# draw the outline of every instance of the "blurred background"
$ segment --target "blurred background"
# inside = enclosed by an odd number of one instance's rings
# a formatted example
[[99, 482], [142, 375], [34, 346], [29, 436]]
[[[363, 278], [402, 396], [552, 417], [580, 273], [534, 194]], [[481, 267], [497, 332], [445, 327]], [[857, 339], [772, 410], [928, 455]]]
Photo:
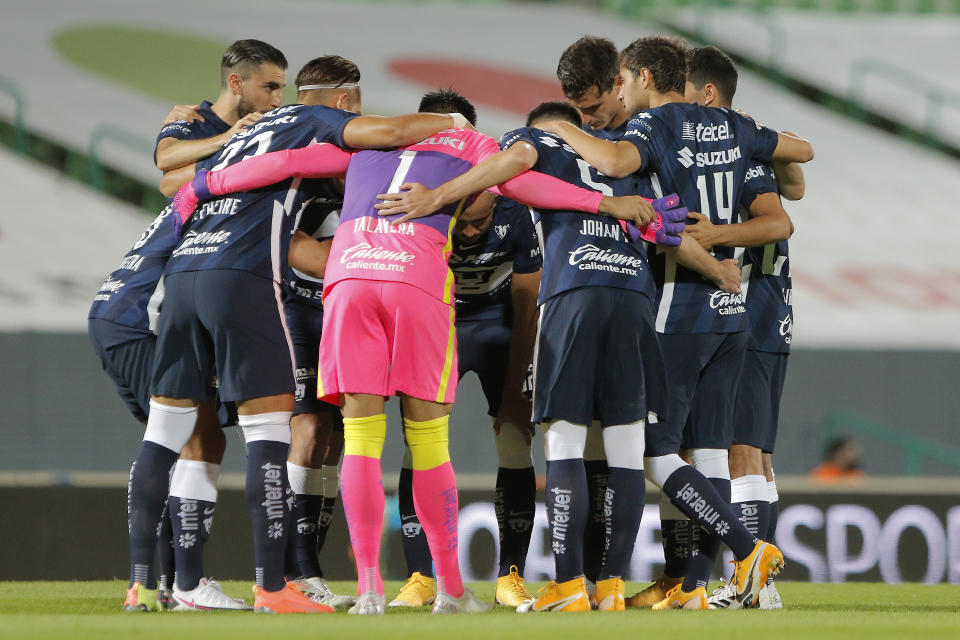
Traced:
[[[542, 100], [562, 98], [554, 73], [560, 52], [584, 34], [607, 36], [622, 48], [638, 37], [662, 33], [720, 46], [733, 56], [742, 70], [735, 105], [771, 127], [798, 132], [812, 141], [818, 157], [804, 168], [808, 187], [803, 201], [786, 204], [797, 230], [791, 243], [796, 338], [783, 399], [775, 466], [784, 506], [778, 534], [795, 579], [960, 582], [960, 392], [960, 259], [956, 200], [960, 171], [960, 0], [662, 0], [391, 2], [247, 1], [36, 0], [4, 2], [0, 33], [0, 351], [0, 499], [10, 507], [0, 527], [0, 578], [105, 578], [125, 572], [125, 478], [143, 433], [98, 365], [85, 333], [87, 311], [98, 286], [165, 202], [155, 188], [160, 176], [152, 161], [153, 140], [169, 107], [217, 97], [220, 54], [235, 38], [260, 38], [283, 50], [289, 61], [288, 84], [307, 59], [336, 52], [359, 63], [365, 113], [388, 115], [414, 111], [423, 91], [452, 85], [477, 104], [480, 129], [495, 137], [522, 124], [527, 111]], [[463, 491], [464, 558], [473, 577], [486, 578], [495, 541], [491, 498], [496, 459], [480, 385], [472, 374], [463, 380], [453, 414], [451, 448]], [[221, 577], [249, 577], [249, 535], [242, 503], [243, 446], [231, 433], [209, 563]], [[633, 567], [635, 580], [659, 572], [656, 505], [650, 505]], [[344, 525], [329, 546], [334, 577], [350, 577]], [[383, 461], [388, 486], [400, 466], [400, 432], [392, 427]], [[828, 458], [853, 471], [843, 483], [807, 475]], [[548, 551], [535, 544], [531, 571], [551, 572]]]

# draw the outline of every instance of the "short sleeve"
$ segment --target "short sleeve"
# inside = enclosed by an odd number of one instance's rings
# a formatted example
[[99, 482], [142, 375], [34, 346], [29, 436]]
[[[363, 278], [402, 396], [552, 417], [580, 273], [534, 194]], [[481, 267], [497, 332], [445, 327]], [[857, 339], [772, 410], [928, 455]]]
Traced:
[[770, 167], [764, 164], [754, 162], [749, 165], [746, 173], [744, 185], [740, 201], [740, 205], [748, 209], [758, 195], [771, 192], [778, 193], [778, 190], [774, 175]]

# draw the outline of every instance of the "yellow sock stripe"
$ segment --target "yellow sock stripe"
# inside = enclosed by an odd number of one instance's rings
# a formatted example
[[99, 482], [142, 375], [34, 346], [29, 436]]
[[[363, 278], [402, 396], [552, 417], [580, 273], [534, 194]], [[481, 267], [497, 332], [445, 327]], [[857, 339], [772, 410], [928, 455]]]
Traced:
[[386, 427], [386, 414], [378, 414], [372, 416], [357, 418], [344, 418], [344, 454], [362, 456], [380, 459], [382, 454], [385, 439]]
[[[452, 235], [454, 227], [466, 204], [468, 198], [464, 198], [460, 200], [456, 209], [452, 215], [448, 228], [447, 235], [447, 240], [442, 250], [444, 262], [448, 262], [450, 254], [452, 250]], [[443, 302], [447, 304], [451, 303], [453, 292], [455, 279], [452, 271], [448, 266], [444, 289], [443, 298]]]
[[449, 424], [449, 416], [445, 416], [431, 420], [419, 422], [404, 418], [404, 424], [407, 442], [411, 453], [413, 470], [422, 470], [431, 469], [450, 461], [448, 444]]
[[436, 398], [436, 402], [443, 403], [452, 372], [452, 366], [456, 345], [455, 307], [451, 305], [449, 311], [449, 319], [448, 340], [443, 368], [441, 372], [440, 381]]

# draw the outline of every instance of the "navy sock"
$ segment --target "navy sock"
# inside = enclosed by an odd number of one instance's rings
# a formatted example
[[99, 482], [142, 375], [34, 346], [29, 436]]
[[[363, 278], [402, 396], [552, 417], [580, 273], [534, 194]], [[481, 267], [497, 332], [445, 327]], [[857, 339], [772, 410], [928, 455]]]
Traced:
[[247, 443], [247, 453], [246, 500], [252, 523], [256, 584], [267, 591], [277, 591], [284, 588], [284, 558], [289, 532], [289, 508], [287, 500], [292, 498], [289, 487], [286, 463], [289, 445], [283, 442], [267, 440], [258, 440]]
[[733, 552], [737, 559], [742, 560], [754, 549], [755, 541], [753, 537], [740, 522], [728, 501], [721, 496], [714, 485], [701, 473], [688, 465], [684, 465], [672, 473], [663, 484], [663, 490], [677, 508], [698, 525], [716, 533]]
[[536, 480], [533, 466], [525, 468], [517, 469], [498, 467], [494, 503], [500, 538], [500, 555], [498, 576], [509, 575], [511, 565], [515, 565], [522, 577], [532, 532], [535, 509]]
[[779, 501], [769, 503], [769, 511], [768, 526], [766, 534], [762, 539], [775, 544], [774, 538], [775, 538], [777, 524], [779, 513]]
[[751, 534], [757, 538], [765, 540], [769, 528], [770, 510], [770, 504], [765, 501], [752, 501], [748, 502], [731, 503], [735, 512], [739, 514], [739, 519]]
[[332, 522], [337, 501], [337, 497], [324, 497], [320, 513], [317, 532], [317, 551], [318, 555], [322, 551], [326, 537]]
[[302, 577], [298, 566], [296, 545], [297, 541], [296, 529], [297, 525], [296, 515], [297, 507], [297, 496], [294, 494], [288, 515], [286, 544], [284, 550], [283, 573], [284, 578], [287, 582]]
[[402, 467], [400, 474], [398, 492], [398, 501], [401, 520], [402, 542], [408, 573], [420, 572], [423, 576], [433, 577], [433, 565], [426, 535], [417, 517], [413, 501], [412, 478], [412, 469]]
[[171, 515], [174, 544], [174, 551], [176, 558], [176, 575], [177, 587], [181, 590], [193, 590], [203, 576], [203, 550], [213, 524], [215, 503], [203, 500], [182, 498], [171, 495], [168, 500], [168, 509]]
[[173, 530], [168, 507], [165, 503], [161, 518], [157, 543], [158, 573], [158, 588], [172, 589], [175, 573], [175, 567], [173, 541]]
[[158, 529], [169, 489], [169, 475], [172, 467], [180, 454], [151, 441], [143, 441], [138, 455], [131, 469], [128, 486], [128, 527], [130, 542], [130, 586], [135, 582], [139, 582], [149, 589], [155, 589], [157, 585], [154, 567], [154, 556], [157, 544]]
[[589, 507], [589, 499], [585, 469], [581, 458], [547, 461], [546, 482], [546, 508], [551, 537], [551, 546], [555, 561], [557, 582], [565, 582], [584, 574], [583, 566], [584, 548], [584, 533]]
[[[699, 533], [699, 541], [695, 541], [696, 553], [691, 553], [688, 569], [683, 582], [683, 591], [689, 592], [698, 587], [706, 587], [720, 547], [721, 538], [714, 533], [712, 528], [702, 527]], [[730, 490], [730, 479], [708, 478], [709, 482], [714, 486], [718, 495], [729, 504]]]
[[587, 579], [594, 582], [598, 580], [604, 561], [607, 527], [604, 508], [610, 471], [606, 460], [584, 460], [589, 500], [589, 508], [583, 542], [584, 548], [584, 574]]
[[322, 577], [322, 571], [319, 564], [318, 553], [318, 532], [324, 500], [323, 495], [316, 495], [296, 494], [292, 519], [294, 526], [291, 533], [295, 541], [295, 556], [299, 575], [306, 577]]
[[660, 523], [663, 542], [665, 561], [663, 573], [669, 577], [679, 579], [686, 575], [688, 562], [691, 549], [691, 536], [693, 528], [689, 519], [681, 520], [664, 520]]
[[610, 467], [605, 503], [605, 513], [610, 513], [606, 520], [606, 541], [603, 567], [599, 575], [600, 580], [613, 577], [626, 578], [641, 520], [645, 501], [645, 479], [643, 470]]

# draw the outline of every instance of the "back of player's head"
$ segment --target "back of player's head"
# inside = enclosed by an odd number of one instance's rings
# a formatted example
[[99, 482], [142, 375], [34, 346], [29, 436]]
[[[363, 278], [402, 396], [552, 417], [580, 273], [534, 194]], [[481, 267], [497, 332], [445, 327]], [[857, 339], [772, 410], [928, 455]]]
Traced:
[[477, 123], [477, 116], [476, 109], [469, 100], [452, 88], [434, 90], [424, 94], [417, 110], [422, 113], [460, 113], [475, 127]]
[[687, 63], [687, 79], [699, 91], [708, 83], [713, 84], [726, 104], [731, 104], [737, 88], [738, 74], [736, 67], [730, 57], [720, 49], [714, 46], [705, 46], [692, 49], [688, 52]]
[[627, 69], [635, 75], [639, 75], [642, 68], [650, 70], [656, 90], [661, 93], [675, 92], [684, 93], [686, 78], [686, 44], [682, 39], [662, 36], [653, 36], [635, 40], [620, 53], [620, 66]]
[[556, 73], [565, 97], [575, 101], [594, 86], [601, 95], [611, 90], [619, 69], [617, 48], [610, 39], [592, 36], [584, 36], [567, 48], [561, 55]]
[[221, 84], [226, 86], [228, 76], [232, 73], [238, 73], [244, 79], [248, 79], [253, 71], [263, 63], [273, 64], [286, 71], [288, 64], [287, 60], [282, 52], [274, 47], [262, 41], [253, 39], [235, 40], [224, 53], [221, 60]]
[[345, 85], [358, 83], [361, 77], [359, 68], [354, 62], [337, 55], [327, 55], [312, 59], [303, 66], [298, 73], [295, 81], [297, 88], [314, 85], [331, 85], [327, 88], [333, 89]]
[[579, 127], [582, 123], [581, 117], [579, 111], [567, 102], [559, 101], [548, 101], [540, 104], [530, 111], [527, 117], [526, 126], [533, 127], [538, 123], [550, 120], [564, 120], [572, 123]]

